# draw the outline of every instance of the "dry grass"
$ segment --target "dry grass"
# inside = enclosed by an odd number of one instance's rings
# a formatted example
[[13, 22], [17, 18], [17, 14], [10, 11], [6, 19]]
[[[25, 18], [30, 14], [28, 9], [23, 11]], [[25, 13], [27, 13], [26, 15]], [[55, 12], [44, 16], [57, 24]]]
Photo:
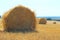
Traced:
[[40, 24], [38, 23], [39, 19], [37, 19], [37, 21], [36, 28], [37, 32], [23, 33], [19, 32], [20, 33], [13, 33], [9, 32], [11, 33], [5, 32], [0, 32], [0, 40], [60, 40], [60, 25], [57, 21], [57, 24], [53, 24], [53, 20], [52, 22], [50, 21], [49, 20], [47, 24]]

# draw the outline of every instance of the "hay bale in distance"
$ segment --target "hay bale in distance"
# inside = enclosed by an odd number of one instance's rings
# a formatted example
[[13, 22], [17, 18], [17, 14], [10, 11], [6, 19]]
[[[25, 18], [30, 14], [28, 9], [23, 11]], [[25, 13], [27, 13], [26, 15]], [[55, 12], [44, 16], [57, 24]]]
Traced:
[[39, 24], [46, 24], [47, 22], [48, 21], [44, 18], [42, 18], [39, 20]]
[[53, 22], [53, 24], [56, 24], [56, 22]]
[[2, 18], [4, 19], [2, 20], [5, 31], [30, 31], [33, 30], [31, 31], [35, 30], [36, 21], [35, 17], [34, 12], [33, 12], [27, 8], [23, 6], [18, 6], [14, 8], [5, 13]]

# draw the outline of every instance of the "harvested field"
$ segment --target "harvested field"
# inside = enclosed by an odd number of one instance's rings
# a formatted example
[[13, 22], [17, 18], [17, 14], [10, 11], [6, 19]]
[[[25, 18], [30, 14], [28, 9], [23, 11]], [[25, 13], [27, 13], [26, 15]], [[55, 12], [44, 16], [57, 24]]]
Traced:
[[[60, 40], [60, 22], [55, 21], [58, 23], [54, 24], [53, 25], [53, 21], [48, 21], [47, 24], [39, 24], [39, 19], [37, 17], [36, 22], [37, 20], [36, 27], [36, 31], [38, 32], [32, 32], [24, 33], [20, 32], [16, 33], [9, 32], [11, 33], [5, 32], [0, 32], [0, 40]], [[2, 26], [2, 25], [1, 24], [1, 26]]]

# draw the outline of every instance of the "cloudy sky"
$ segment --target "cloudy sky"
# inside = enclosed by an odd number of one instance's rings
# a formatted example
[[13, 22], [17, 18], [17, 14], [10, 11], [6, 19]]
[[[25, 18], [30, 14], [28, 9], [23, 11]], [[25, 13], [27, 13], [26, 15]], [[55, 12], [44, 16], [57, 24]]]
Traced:
[[2, 15], [8, 10], [18, 5], [23, 5], [31, 9], [35, 12], [36, 17], [43, 16], [60, 16], [60, 0], [0, 0], [0, 15]]

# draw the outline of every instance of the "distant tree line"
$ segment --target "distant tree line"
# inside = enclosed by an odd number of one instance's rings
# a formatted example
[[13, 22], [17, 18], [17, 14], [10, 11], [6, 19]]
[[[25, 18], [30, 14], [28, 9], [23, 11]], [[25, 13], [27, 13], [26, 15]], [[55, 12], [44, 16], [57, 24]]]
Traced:
[[50, 18], [45, 18], [48, 20], [59, 21], [60, 21], [60, 20], [54, 20]]
[[1, 15], [0, 17], [1, 19]]
[[53, 20], [51, 18], [47, 18], [47, 20]]

